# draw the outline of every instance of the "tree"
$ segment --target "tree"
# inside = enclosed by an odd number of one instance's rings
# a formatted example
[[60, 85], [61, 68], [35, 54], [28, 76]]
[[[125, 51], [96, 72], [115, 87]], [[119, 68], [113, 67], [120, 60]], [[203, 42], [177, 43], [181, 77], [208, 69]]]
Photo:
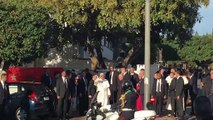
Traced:
[[[130, 43], [129, 47], [126, 47], [126, 56], [124, 60], [125, 65], [132, 62], [140, 52], [144, 45], [144, 25], [145, 1], [137, 0], [62, 0], [38, 0], [38, 4], [40, 4], [50, 9], [53, 17], [56, 21], [65, 27], [62, 28], [66, 31], [64, 36], [73, 42], [78, 42], [82, 43], [89, 52], [92, 58], [97, 57], [99, 62], [102, 59], [101, 54], [94, 55], [94, 48], [97, 52], [101, 52], [100, 45], [100, 41], [104, 38], [109, 41], [113, 43]], [[208, 5], [209, 0], [165, 0], [161, 1], [157, 0], [151, 0], [151, 40], [154, 46], [159, 43], [162, 38], [173, 39], [178, 39], [183, 43], [192, 36], [192, 28], [196, 21], [200, 21], [200, 17], [198, 13], [198, 10], [201, 4]], [[104, 62], [102, 61], [100, 64]]]
[[196, 36], [192, 37], [192, 39], [186, 42], [186, 43], [180, 51], [179, 53], [181, 58], [186, 61], [196, 62], [199, 65], [201, 65], [205, 63], [211, 63], [213, 60], [213, 42], [213, 35], [206, 35], [202, 36]]
[[182, 45], [180, 42], [180, 40], [169, 40], [163, 39], [165, 40], [162, 40], [159, 46], [159, 48], [162, 48], [163, 52], [163, 60], [166, 61], [174, 61], [181, 60], [180, 55], [178, 54], [181, 49]]
[[51, 47], [50, 43], [52, 42], [54, 38], [52, 30], [53, 26], [54, 28], [54, 23], [50, 17], [46, 9], [42, 7], [38, 6], [36, 6], [36, 7], [31, 4], [26, 4], [21, 5], [21, 3], [17, 4], [14, 4], [14, 3], [9, 1], [0, 2], [0, 61], [3, 61], [8, 64], [19, 65], [30, 62], [40, 57], [46, 56], [46, 55], [48, 51], [49, 47]]

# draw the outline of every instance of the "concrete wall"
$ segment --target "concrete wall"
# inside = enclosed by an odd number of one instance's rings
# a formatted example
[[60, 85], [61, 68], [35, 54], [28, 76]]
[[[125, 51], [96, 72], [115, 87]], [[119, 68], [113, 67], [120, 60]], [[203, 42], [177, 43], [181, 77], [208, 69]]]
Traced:
[[[33, 62], [32, 63], [23, 65], [25, 67], [62, 67], [66, 69], [75, 69], [79, 70], [87, 68], [90, 68], [90, 61], [88, 53], [85, 51], [84, 51], [82, 46], [74, 45], [70, 45], [72, 44], [65, 46], [61, 52], [59, 52], [55, 49], [51, 49], [49, 53], [47, 58], [42, 58], [38, 59]], [[103, 57], [109, 59], [107, 60], [112, 60], [113, 56], [113, 52], [108, 48], [104, 46], [103, 49]], [[107, 61], [106, 64], [109, 64]]]

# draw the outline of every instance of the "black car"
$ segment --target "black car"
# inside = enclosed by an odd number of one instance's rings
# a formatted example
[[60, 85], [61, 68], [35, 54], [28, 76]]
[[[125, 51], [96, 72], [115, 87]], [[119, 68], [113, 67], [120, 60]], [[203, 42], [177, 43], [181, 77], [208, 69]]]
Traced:
[[8, 108], [9, 108], [9, 112], [11, 115], [12, 119], [19, 120], [25, 120], [30, 118], [39, 117], [45, 117], [49, 116], [54, 109], [54, 98], [55, 100], [53, 93], [47, 88], [40, 83], [38, 82], [15, 82], [13, 83], [8, 83], [9, 90], [10, 94], [10, 98]]

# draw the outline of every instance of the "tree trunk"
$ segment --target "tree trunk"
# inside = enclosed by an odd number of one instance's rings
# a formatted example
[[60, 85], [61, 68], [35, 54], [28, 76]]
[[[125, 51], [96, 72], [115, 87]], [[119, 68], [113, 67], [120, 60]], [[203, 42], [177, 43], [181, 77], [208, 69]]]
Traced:
[[142, 47], [134, 48], [133, 46], [129, 51], [126, 57], [124, 58], [123, 65], [126, 66], [132, 62], [138, 55], [140, 52], [138, 51], [140, 51]]
[[127, 56], [124, 58], [123, 65], [126, 66], [128, 65], [129, 61], [133, 55], [134, 51], [134, 48], [131, 48], [128, 52]]
[[102, 69], [106, 69], [107, 68], [105, 63], [103, 59], [101, 48], [101, 46], [97, 46], [96, 49], [97, 56], [99, 63], [99, 67]]
[[91, 63], [91, 70], [96, 71], [97, 67], [98, 69], [99, 62], [98, 58], [95, 56], [94, 49], [91, 45], [87, 44], [88, 52], [90, 57]]
[[4, 66], [4, 62], [5, 64], [4, 60], [2, 60], [0, 66], [0, 71], [3, 70]]

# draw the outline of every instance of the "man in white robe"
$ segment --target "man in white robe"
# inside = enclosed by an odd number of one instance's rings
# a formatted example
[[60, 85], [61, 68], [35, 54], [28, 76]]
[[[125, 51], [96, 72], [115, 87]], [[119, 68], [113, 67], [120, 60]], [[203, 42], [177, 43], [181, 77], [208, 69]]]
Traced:
[[103, 72], [102, 74], [101, 72], [100, 77], [97, 83], [97, 91], [99, 92], [97, 96], [97, 101], [99, 104], [100, 102], [102, 106], [107, 106], [109, 103], [109, 98], [111, 94], [110, 91], [109, 87], [110, 87], [108, 80], [105, 79], [105, 76]]

